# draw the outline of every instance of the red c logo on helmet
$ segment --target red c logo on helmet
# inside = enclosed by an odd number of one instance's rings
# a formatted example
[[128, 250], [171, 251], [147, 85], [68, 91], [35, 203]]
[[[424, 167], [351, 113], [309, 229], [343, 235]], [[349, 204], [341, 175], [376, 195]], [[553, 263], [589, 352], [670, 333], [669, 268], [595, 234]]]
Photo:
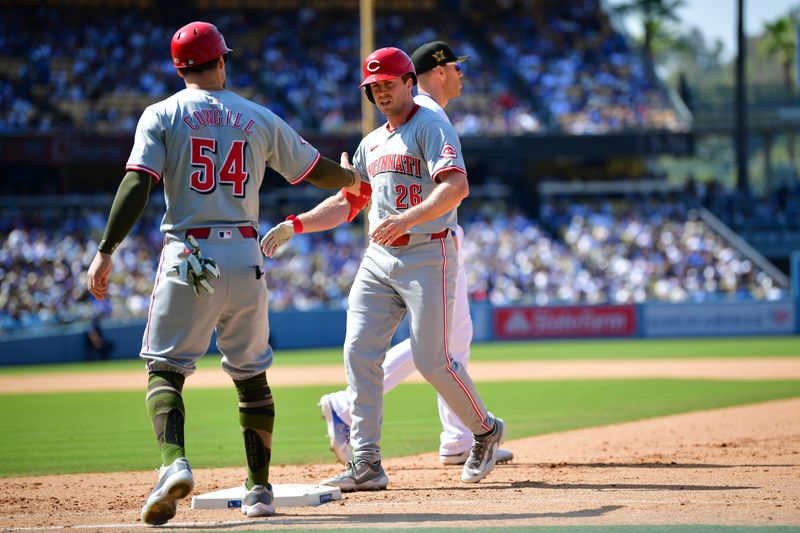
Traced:
[[406, 74], [412, 74], [414, 84], [416, 84], [416, 75], [413, 63], [409, 56], [403, 51], [397, 48], [391, 47], [376, 50], [366, 57], [362, 65], [363, 80], [360, 86], [365, 86], [377, 82], [400, 77]]

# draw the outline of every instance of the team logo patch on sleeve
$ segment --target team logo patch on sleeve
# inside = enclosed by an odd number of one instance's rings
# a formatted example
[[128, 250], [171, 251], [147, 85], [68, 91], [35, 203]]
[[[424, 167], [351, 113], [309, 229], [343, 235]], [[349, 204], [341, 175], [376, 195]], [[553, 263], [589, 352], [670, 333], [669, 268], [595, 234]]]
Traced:
[[441, 153], [441, 157], [446, 158], [457, 158], [458, 156], [456, 149], [450, 144], [448, 143], [443, 146]]

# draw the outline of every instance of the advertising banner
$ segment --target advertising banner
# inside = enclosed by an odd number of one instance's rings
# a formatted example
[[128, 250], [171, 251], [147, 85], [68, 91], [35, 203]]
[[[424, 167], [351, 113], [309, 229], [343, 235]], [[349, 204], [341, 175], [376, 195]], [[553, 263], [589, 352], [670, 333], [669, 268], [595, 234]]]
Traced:
[[500, 339], [563, 338], [598, 337], [630, 337], [635, 335], [637, 330], [635, 306], [566, 306], [562, 307], [499, 308], [494, 311], [495, 338]]
[[652, 304], [643, 306], [642, 315], [643, 336], [650, 337], [701, 336], [727, 336], [762, 334], [793, 334], [795, 327], [795, 305], [790, 302], [733, 302], [712, 304]]

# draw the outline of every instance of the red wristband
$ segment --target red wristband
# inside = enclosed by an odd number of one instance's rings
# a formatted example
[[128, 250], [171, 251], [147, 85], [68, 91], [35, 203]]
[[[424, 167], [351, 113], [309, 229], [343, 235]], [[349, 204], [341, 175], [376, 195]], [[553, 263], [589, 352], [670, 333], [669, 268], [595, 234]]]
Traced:
[[287, 221], [291, 221], [295, 232], [295, 234], [301, 234], [303, 231], [303, 225], [301, 221], [294, 215], [288, 215], [285, 220]]

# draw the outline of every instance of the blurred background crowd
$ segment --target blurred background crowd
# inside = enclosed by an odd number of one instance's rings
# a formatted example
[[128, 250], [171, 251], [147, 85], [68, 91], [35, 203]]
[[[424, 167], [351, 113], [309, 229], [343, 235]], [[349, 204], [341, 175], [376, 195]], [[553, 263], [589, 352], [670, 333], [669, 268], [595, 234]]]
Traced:
[[[464, 256], [470, 301], [497, 305], [628, 304], [650, 301], [689, 302], [737, 300], [778, 300], [787, 296], [786, 289], [698, 218], [695, 208], [702, 205], [698, 197], [682, 195], [628, 195], [616, 198], [553, 198], [542, 205], [540, 219], [497, 202], [483, 202], [461, 210], [460, 221], [465, 230]], [[31, 209], [4, 208], [0, 230], [0, 329], [11, 329], [92, 319], [96, 314], [118, 319], [146, 317], [163, 238], [158, 228], [163, 209], [156, 200], [116, 252], [109, 301], [97, 302], [86, 292], [86, 272], [100, 240], [107, 216], [107, 207], [88, 207]], [[365, 244], [363, 226], [357, 222], [328, 232], [296, 235], [274, 258], [265, 260], [271, 310], [344, 308]], [[746, 204], [756, 213], [775, 207], [767, 203]], [[261, 234], [283, 218], [262, 219]], [[742, 212], [728, 210], [732, 221], [749, 218]], [[790, 213], [797, 224], [798, 211]]]
[[[598, 7], [598, 0], [577, 0], [569, 2], [540, 1], [537, 11], [512, 6], [511, 17], [504, 3], [490, 3], [480, 10], [461, 13], [454, 11], [436, 22], [436, 29], [416, 13], [377, 14], [376, 26], [377, 46], [398, 45], [409, 51], [444, 34], [459, 55], [468, 55], [468, 80], [462, 97], [448, 110], [460, 134], [534, 133], [545, 130], [589, 134], [643, 127], [673, 130], [687, 129], [641, 52], [631, 48]], [[27, 9], [5, 9], [0, 24], [0, 132], [71, 130], [108, 132], [133, 130], [143, 107], [182, 88], [182, 81], [175, 76], [166, 46], [174, 31], [174, 25], [147, 20], [132, 10], [113, 13], [114, 23], [109, 25], [109, 13], [61, 11], [41, 3]], [[345, 59], [359, 57], [359, 37], [357, 11], [319, 12], [308, 6], [296, 11], [264, 12], [226, 12], [213, 18], [235, 52], [229, 64], [229, 86], [273, 110], [299, 130], [327, 132], [358, 131], [360, 118], [359, 64]]]

